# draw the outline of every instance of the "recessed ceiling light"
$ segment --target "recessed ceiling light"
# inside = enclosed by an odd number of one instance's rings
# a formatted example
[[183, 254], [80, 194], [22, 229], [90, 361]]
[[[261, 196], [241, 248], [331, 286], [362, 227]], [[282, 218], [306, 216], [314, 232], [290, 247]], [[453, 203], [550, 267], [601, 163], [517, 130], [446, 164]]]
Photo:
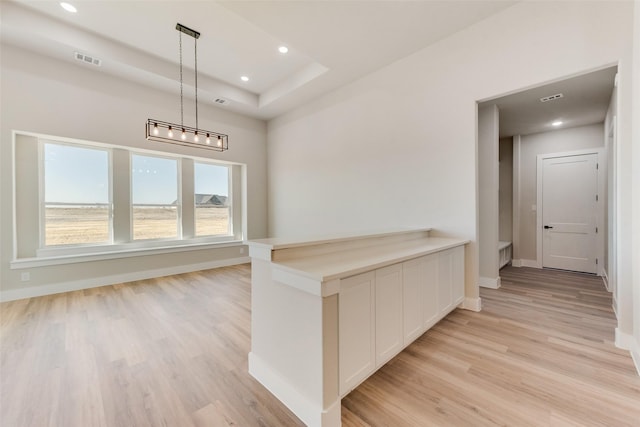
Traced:
[[552, 126], [559, 126], [563, 124], [563, 122], [558, 120], [559, 121], [556, 121], [552, 122]]
[[289, 50], [288, 47], [284, 46], [280, 46], [278, 49], [280, 53], [284, 54], [288, 53]]
[[249, 77], [247, 76], [241, 76], [240, 79], [245, 82], [248, 82], [249, 81]]
[[66, 2], [60, 2], [60, 6], [67, 11], [71, 13], [75, 13], [77, 12], [77, 8], [71, 4]]

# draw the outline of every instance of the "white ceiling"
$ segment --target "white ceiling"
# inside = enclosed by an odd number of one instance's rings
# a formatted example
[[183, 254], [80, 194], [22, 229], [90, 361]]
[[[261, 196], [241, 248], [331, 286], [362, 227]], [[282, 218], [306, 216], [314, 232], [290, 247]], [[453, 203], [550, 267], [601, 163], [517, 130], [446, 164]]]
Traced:
[[[495, 0], [441, 1], [221, 1], [125, 1], [67, 0], [79, 9], [75, 15], [62, 9], [57, 1], [12, 0], [0, 2], [1, 12], [0, 36], [3, 42], [86, 67], [90, 66], [74, 60], [75, 51], [102, 59], [99, 71], [179, 94], [178, 39], [180, 33], [174, 29], [178, 22], [201, 33], [198, 43], [198, 102], [212, 104], [217, 97], [230, 101], [223, 108], [262, 119], [272, 118], [402, 58], [512, 5], [514, 1]], [[183, 59], [186, 67], [194, 67], [193, 38], [183, 35]], [[193, 73], [185, 72], [185, 97], [193, 93]], [[276, 49], [284, 44], [291, 50], [285, 56]], [[240, 80], [241, 74], [251, 78], [246, 84]]]
[[[514, 1], [458, 0], [430, 1], [389, 0], [347, 1], [302, 0], [280, 1], [158, 1], [68, 0], [79, 9], [75, 15], [61, 9], [58, 1], [0, 0], [1, 15], [0, 36], [3, 42], [85, 67], [92, 67], [74, 60], [75, 51], [100, 58], [104, 62], [96, 70], [174, 93], [179, 94], [179, 32], [174, 29], [178, 22], [202, 33], [198, 41], [198, 102], [214, 105], [214, 99], [222, 98], [228, 101], [222, 108], [263, 119], [274, 117], [402, 58], [512, 5]], [[613, 85], [615, 67], [542, 86], [488, 101], [497, 104], [500, 110], [500, 136], [533, 133], [550, 130], [552, 120], [563, 120], [563, 127], [595, 123], [604, 120]], [[194, 38], [183, 35], [185, 97], [193, 99]], [[563, 92], [565, 98], [542, 104], [538, 98]], [[289, 47], [289, 54], [280, 54], [277, 49], [282, 45]], [[246, 84], [239, 79], [243, 74], [251, 78]]]
[[[499, 117], [500, 137], [509, 137], [515, 135], [525, 135], [559, 129], [603, 122], [611, 99], [617, 67], [616, 66], [604, 69], [550, 83], [509, 95], [490, 100], [482, 104], [496, 104], [499, 109]], [[564, 94], [562, 98], [541, 103], [540, 98], [554, 95], [559, 93]], [[562, 121], [562, 126], [552, 126], [553, 121]]]

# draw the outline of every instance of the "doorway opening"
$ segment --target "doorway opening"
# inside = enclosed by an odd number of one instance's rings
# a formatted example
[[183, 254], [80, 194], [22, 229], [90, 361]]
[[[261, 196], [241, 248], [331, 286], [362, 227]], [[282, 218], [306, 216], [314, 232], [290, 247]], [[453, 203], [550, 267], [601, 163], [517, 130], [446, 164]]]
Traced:
[[[609, 136], [612, 121], [616, 111], [615, 85], [617, 66], [610, 66], [477, 103], [478, 105], [478, 233], [480, 286], [498, 288], [500, 284], [499, 269], [511, 263], [514, 267], [555, 268], [590, 272], [607, 277], [612, 275], [611, 244], [614, 217], [611, 213], [615, 203], [611, 200], [613, 169], [611, 159], [615, 143]], [[543, 185], [538, 169], [538, 157], [555, 158], [562, 154], [585, 151], [598, 152], [596, 181], [597, 191], [591, 197], [598, 197], [596, 218], [557, 226], [543, 223], [544, 203], [538, 196], [538, 187]], [[563, 172], [569, 187], [581, 188], [570, 167]], [[598, 263], [594, 271], [573, 265], [581, 257]], [[586, 231], [593, 223], [594, 229], [583, 235], [582, 242], [568, 230], [572, 226], [576, 232], [579, 222]], [[589, 244], [591, 252], [582, 255], [565, 250]], [[505, 263], [501, 249], [507, 247], [511, 250], [511, 259]], [[545, 237], [552, 254], [546, 257], [554, 262], [544, 260]], [[555, 195], [551, 190], [548, 196], [559, 197], [562, 191], [573, 191], [558, 188]], [[544, 225], [550, 226], [553, 231], [544, 232]], [[559, 268], [557, 260], [564, 260]], [[558, 239], [562, 232], [564, 239]]]

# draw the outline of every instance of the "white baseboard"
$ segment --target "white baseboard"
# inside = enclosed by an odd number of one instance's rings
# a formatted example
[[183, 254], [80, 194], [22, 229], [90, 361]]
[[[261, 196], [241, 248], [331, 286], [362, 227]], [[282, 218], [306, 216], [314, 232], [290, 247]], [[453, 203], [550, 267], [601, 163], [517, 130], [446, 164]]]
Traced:
[[541, 267], [536, 260], [518, 259], [513, 259], [512, 262], [512, 266], [515, 267], [524, 267], [537, 268], [541, 268]]
[[640, 374], [640, 343], [636, 340], [634, 340], [633, 345], [630, 351], [632, 359], [634, 363], [639, 376]]
[[258, 356], [251, 351], [248, 358], [249, 373], [274, 395], [309, 427], [335, 426], [339, 426], [341, 422], [341, 400], [339, 399], [332, 403], [327, 410], [323, 410], [322, 406], [315, 404], [304, 397], [290, 384], [281, 377], [266, 363]]
[[465, 297], [463, 301], [460, 305], [460, 309], [461, 308], [472, 311], [477, 312], [481, 311], [481, 298], [473, 298]]
[[633, 335], [620, 331], [618, 327], [615, 330], [615, 343], [616, 347], [629, 351], [637, 371], [640, 376], [640, 344]]
[[156, 269], [139, 271], [128, 273], [111, 275], [73, 281], [56, 283], [47, 285], [28, 287], [0, 292], [0, 302], [22, 299], [79, 290], [153, 278], [202, 270], [221, 267], [241, 264], [250, 262], [250, 257], [239, 257], [185, 265]]
[[494, 278], [480, 277], [478, 282], [479, 286], [487, 288], [495, 289], [499, 289], [501, 285], [501, 281], [500, 277]]
[[633, 335], [623, 332], [618, 328], [616, 326], [615, 333], [615, 346], [622, 349], [627, 350], [631, 350], [634, 345], [634, 339]]
[[606, 270], [603, 269], [601, 272], [603, 274], [599, 275], [602, 277], [605, 287], [608, 292], [611, 292], [608, 276]]

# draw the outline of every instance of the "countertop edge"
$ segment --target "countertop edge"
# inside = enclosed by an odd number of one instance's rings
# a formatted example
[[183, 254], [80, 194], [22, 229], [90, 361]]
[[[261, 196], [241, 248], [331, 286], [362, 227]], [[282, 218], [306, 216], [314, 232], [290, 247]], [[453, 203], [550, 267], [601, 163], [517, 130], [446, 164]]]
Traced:
[[397, 229], [384, 231], [374, 232], [367, 234], [351, 234], [347, 233], [343, 234], [330, 235], [325, 237], [309, 237], [293, 238], [289, 239], [285, 238], [270, 238], [250, 240], [245, 241], [245, 244], [275, 250], [303, 247], [331, 243], [338, 243], [348, 241], [352, 241], [396, 235], [433, 231], [433, 228], [428, 227]]
[[[294, 266], [297, 260], [286, 261], [282, 262], [274, 262], [273, 266], [284, 271], [302, 276], [315, 281], [323, 282], [350, 277], [365, 272], [381, 268], [449, 249], [471, 243], [468, 239], [445, 238], [437, 237], [430, 237], [429, 240], [436, 239], [443, 242], [443, 244], [426, 249], [416, 248], [413, 251], [411, 247], [403, 250], [407, 252], [401, 255], [394, 255], [392, 251], [388, 255], [378, 254], [373, 258], [381, 258], [373, 263], [365, 261], [367, 257], [363, 255], [361, 262], [355, 261], [354, 264], [360, 264], [356, 267], [350, 268], [326, 274], [316, 274]], [[321, 259], [326, 256], [321, 255], [314, 257], [307, 257]], [[424, 246], [429, 245], [426, 241]], [[350, 255], [354, 255], [353, 250]]]

